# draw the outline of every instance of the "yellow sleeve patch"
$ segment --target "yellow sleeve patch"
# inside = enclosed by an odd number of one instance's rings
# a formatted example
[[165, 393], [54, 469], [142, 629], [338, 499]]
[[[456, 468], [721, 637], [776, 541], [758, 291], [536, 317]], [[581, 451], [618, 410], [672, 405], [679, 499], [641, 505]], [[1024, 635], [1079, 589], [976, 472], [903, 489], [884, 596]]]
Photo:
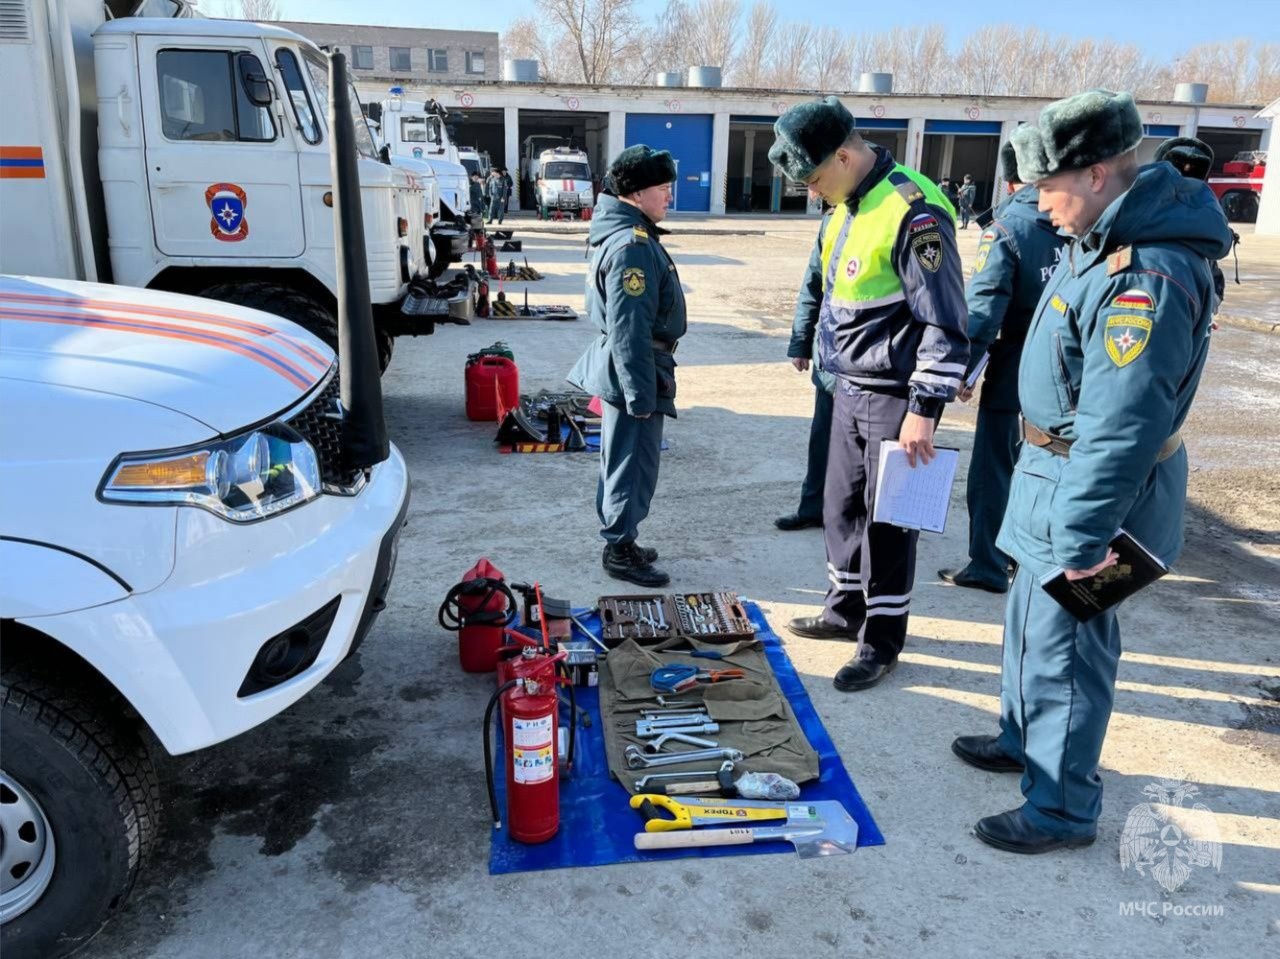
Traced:
[[1141, 355], [1150, 339], [1153, 324], [1150, 317], [1127, 314], [1110, 315], [1106, 321], [1105, 332], [1107, 353], [1117, 367], [1125, 367], [1134, 361]]
[[625, 268], [622, 277], [622, 285], [625, 292], [632, 296], [641, 296], [646, 290], [645, 274], [642, 268]]

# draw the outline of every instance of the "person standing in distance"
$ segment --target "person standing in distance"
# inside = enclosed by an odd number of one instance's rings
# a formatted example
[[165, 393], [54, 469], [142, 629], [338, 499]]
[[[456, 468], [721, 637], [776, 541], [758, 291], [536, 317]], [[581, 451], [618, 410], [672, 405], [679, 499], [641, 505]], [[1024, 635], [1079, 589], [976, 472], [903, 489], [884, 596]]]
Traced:
[[[1007, 593], [1009, 559], [994, 545], [1003, 520], [1019, 442], [1018, 370], [1028, 326], [1043, 291], [1059, 261], [1064, 243], [1048, 214], [1038, 211], [1039, 191], [1020, 182], [1012, 143], [1006, 143], [1001, 150], [1002, 177], [1010, 194], [997, 209], [993, 223], [982, 233], [966, 292], [970, 346], [969, 374], [973, 373], [985, 351], [990, 357], [985, 369], [966, 491], [969, 520], [969, 563], [962, 569], [940, 569], [938, 576], [946, 583], [998, 593]], [[959, 397], [968, 401], [973, 391], [965, 387]]]
[[1098, 765], [1112, 708], [1121, 647], [1115, 608], [1080, 623], [1040, 586], [1042, 578], [1061, 569], [1069, 581], [1085, 580], [1117, 562], [1110, 543], [1122, 528], [1164, 563], [1172, 563], [1181, 552], [1189, 460], [1179, 432], [1196, 392], [1209, 347], [1214, 295], [1210, 263], [1230, 250], [1231, 232], [1208, 185], [1182, 176], [1165, 161], [1139, 167], [1136, 152], [1143, 138], [1142, 119], [1131, 95], [1095, 89], [1048, 105], [1037, 120], [1012, 133], [1021, 180], [1040, 188], [1039, 208], [1071, 239], [1037, 307], [1025, 344], [1018, 380], [1025, 435], [997, 545], [1019, 564], [1005, 612], [999, 736], [964, 736], [953, 741], [952, 751], [965, 762], [984, 770], [1022, 772], [1023, 806], [980, 820], [973, 829], [980, 841], [1005, 851], [1032, 854], [1093, 843], [1103, 794]]
[[658, 478], [664, 418], [676, 416], [675, 350], [687, 329], [686, 306], [676, 266], [659, 241], [666, 232], [657, 226], [667, 215], [676, 168], [670, 153], [638, 144], [623, 151], [611, 164], [591, 222], [588, 241], [590, 257], [586, 293], [586, 309], [599, 334], [567, 377], [573, 385], [602, 398], [601, 457], [596, 506], [605, 545], [601, 561], [608, 575], [651, 589], [668, 584], [670, 576], [655, 567], [657, 550], [637, 546], [637, 526], [647, 517]]
[[962, 224], [961, 229], [967, 229], [970, 220], [974, 214], [974, 205], [976, 194], [976, 187], [970, 174], [964, 174], [963, 183], [959, 189], [957, 195]]
[[793, 619], [788, 627], [799, 637], [858, 639], [857, 652], [833, 679], [837, 690], [852, 691], [873, 687], [892, 671], [905, 642], [918, 532], [871, 521], [882, 440], [895, 440], [907, 452], [911, 466], [932, 461], [934, 429], [946, 403], [955, 398], [969, 359], [963, 283], [951, 204], [928, 178], [895, 162], [889, 151], [863, 141], [848, 110], [835, 96], [793, 107], [777, 121], [769, 159], [793, 180], [805, 182], [835, 207], [819, 238], [820, 254], [812, 258], [801, 288], [823, 290], [817, 336], [821, 368], [837, 378], [824, 493], [824, 531], [830, 586], [822, 615]]

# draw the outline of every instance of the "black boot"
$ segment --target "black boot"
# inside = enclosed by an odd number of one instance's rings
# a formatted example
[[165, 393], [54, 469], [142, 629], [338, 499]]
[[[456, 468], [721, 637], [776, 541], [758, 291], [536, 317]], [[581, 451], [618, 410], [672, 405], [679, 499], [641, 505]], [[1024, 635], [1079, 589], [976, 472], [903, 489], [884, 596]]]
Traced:
[[954, 754], [970, 765], [980, 769], [995, 772], [1022, 772], [1024, 768], [1023, 764], [1005, 754], [998, 746], [998, 736], [962, 736], [954, 740], [951, 747]]
[[837, 690], [844, 692], [860, 691], [876, 686], [890, 674], [896, 666], [897, 662], [896, 658], [890, 662], [884, 664], [855, 657], [839, 670], [833, 680], [833, 684]]
[[1042, 831], [1027, 820], [1020, 809], [982, 818], [975, 826], [972, 832], [984, 843], [1005, 851], [1022, 854], [1043, 854], [1063, 849], [1078, 848], [1091, 845], [1095, 840], [1097, 834], [1071, 838], [1057, 837]]
[[[647, 547], [642, 547], [638, 543], [632, 543], [638, 556], [646, 563], [652, 564], [658, 560], [659, 554], [655, 548]], [[603, 550], [602, 555], [602, 562], [607, 562], [608, 551], [610, 547], [606, 545]]]
[[603, 567], [608, 575], [616, 579], [624, 580], [646, 588], [657, 588], [665, 586], [670, 582], [670, 576], [656, 568], [636, 549], [634, 542], [607, 546], [603, 556]]
[[781, 531], [794, 531], [814, 527], [821, 527], [823, 523], [821, 517], [811, 517], [797, 513], [777, 518], [773, 524]]

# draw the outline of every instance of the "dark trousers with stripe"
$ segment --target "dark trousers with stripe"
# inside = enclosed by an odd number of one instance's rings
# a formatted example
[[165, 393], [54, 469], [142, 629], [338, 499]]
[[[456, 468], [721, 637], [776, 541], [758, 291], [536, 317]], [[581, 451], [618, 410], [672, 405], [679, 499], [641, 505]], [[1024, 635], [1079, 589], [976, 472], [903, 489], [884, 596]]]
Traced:
[[978, 580], [1001, 589], [1006, 588], [1008, 581], [1007, 570], [1009, 559], [995, 544], [1005, 513], [1020, 439], [1019, 414], [1015, 411], [979, 408], [968, 475], [966, 495], [969, 518], [969, 558], [967, 572]]
[[610, 545], [629, 543], [636, 539], [638, 525], [647, 517], [657, 484], [665, 416], [656, 412], [644, 420], [637, 418], [610, 403], [602, 402], [600, 477], [598, 483], [596, 503], [602, 538]]
[[815, 390], [815, 401], [808, 446], [806, 474], [802, 486], [800, 504], [796, 514], [807, 519], [821, 519], [823, 515], [823, 504], [834, 401], [833, 394], [818, 386]]
[[1081, 838], [1095, 834], [1103, 797], [1098, 765], [1112, 708], [1121, 649], [1119, 627], [1113, 608], [1082, 624], [1042, 589], [1036, 577], [1020, 566], [1007, 598], [1001, 685], [1000, 749], [1025, 764], [1021, 787], [1025, 799], [1022, 814], [1043, 832], [1063, 838]]
[[870, 521], [882, 440], [897, 438], [909, 405], [907, 399], [871, 392], [840, 382], [835, 393], [824, 497], [824, 529], [830, 587], [826, 598], [825, 621], [858, 633], [858, 658], [883, 663], [892, 662], [904, 648], [916, 560], [917, 531]]

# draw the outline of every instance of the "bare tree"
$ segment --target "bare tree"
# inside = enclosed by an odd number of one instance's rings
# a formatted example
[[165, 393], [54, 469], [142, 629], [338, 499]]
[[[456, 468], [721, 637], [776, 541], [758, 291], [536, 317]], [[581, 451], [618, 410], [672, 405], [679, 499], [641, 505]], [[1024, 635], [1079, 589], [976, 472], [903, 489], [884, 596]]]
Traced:
[[756, 0], [749, 12], [745, 34], [733, 72], [734, 85], [747, 88], [760, 87], [764, 84], [771, 56], [778, 25], [778, 13], [768, 0]]
[[814, 31], [812, 42], [812, 67], [814, 84], [820, 91], [830, 91], [847, 88], [850, 74], [850, 53], [849, 44], [845, 36], [837, 27], [825, 26]]
[[541, 79], [551, 82], [572, 82], [577, 79], [579, 66], [574, 48], [563, 31], [549, 29], [542, 21], [532, 17], [523, 17], [511, 22], [502, 35], [502, 50], [505, 57], [538, 60]]
[[697, 65], [717, 66], [726, 72], [731, 68], [737, 44], [742, 14], [741, 0], [697, 0], [686, 16], [686, 34], [689, 53]]
[[239, 0], [240, 14], [240, 19], [258, 22], [276, 21], [281, 19], [281, 13], [279, 0]]
[[575, 51], [580, 75], [573, 78], [586, 84], [608, 83], [623, 50], [633, 41], [639, 22], [634, 10], [636, 0], [537, 0], [537, 5], [544, 15], [564, 32]]
[[812, 87], [809, 49], [812, 41], [813, 29], [809, 24], [802, 22], [791, 22], [777, 32], [766, 77], [766, 86], [775, 89], [806, 89]]
[[853, 75], [863, 72], [888, 72], [894, 74], [895, 91], [910, 93], [929, 93], [942, 92], [951, 86], [951, 60], [947, 50], [945, 29], [938, 24], [912, 27], [899, 27], [879, 33], [856, 35], [850, 43], [850, 58]]
[[1009, 55], [1007, 51], [1014, 49], [1018, 38], [1016, 28], [1005, 25], [983, 27], [966, 37], [955, 59], [955, 66], [961, 86], [954, 92], [983, 96], [992, 96], [1004, 93], [1007, 81], [1006, 61]]

